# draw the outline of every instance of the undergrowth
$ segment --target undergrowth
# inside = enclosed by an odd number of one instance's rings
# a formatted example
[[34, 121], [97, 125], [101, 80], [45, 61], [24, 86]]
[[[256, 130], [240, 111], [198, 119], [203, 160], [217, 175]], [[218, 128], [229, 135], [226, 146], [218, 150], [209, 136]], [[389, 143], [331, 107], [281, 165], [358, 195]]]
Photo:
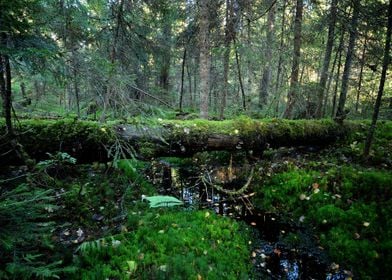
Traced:
[[250, 268], [248, 242], [249, 238], [247, 232], [240, 228], [238, 223], [228, 218], [219, 217], [207, 211], [192, 212], [194, 211], [162, 210], [155, 211], [150, 210], [140, 217], [135, 213], [129, 216], [126, 231], [120, 234], [95, 242], [86, 243], [81, 246], [79, 257], [77, 262], [80, 268], [78, 275], [83, 279], [202, 279], [248, 279]]
[[392, 246], [392, 192], [391, 188], [392, 176], [391, 172], [365, 169], [346, 165], [342, 167], [334, 167], [322, 172], [317, 170], [292, 168], [288, 171], [274, 175], [267, 179], [258, 191], [258, 196], [254, 201], [255, 205], [265, 210], [282, 213], [290, 216], [299, 223], [303, 223], [314, 228], [321, 246], [328, 252], [333, 261], [348, 269], [352, 270], [358, 279], [386, 279], [392, 272], [390, 265], [392, 258], [391, 250]]

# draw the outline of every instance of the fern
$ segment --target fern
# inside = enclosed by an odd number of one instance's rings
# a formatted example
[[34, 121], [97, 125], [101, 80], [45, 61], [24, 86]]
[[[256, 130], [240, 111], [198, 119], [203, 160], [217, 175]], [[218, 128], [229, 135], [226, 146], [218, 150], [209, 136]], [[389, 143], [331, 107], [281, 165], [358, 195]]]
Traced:
[[7, 278], [9, 275], [16, 279], [47, 278], [59, 278], [57, 274], [62, 271], [61, 262], [53, 262], [48, 264], [47, 257], [36, 253], [37, 240], [42, 240], [53, 228], [53, 222], [46, 222], [49, 214], [58, 207], [52, 204], [54, 200], [53, 191], [36, 188], [26, 184], [22, 184], [13, 189], [4, 191], [0, 195], [0, 259], [2, 260], [0, 264], [0, 278]]

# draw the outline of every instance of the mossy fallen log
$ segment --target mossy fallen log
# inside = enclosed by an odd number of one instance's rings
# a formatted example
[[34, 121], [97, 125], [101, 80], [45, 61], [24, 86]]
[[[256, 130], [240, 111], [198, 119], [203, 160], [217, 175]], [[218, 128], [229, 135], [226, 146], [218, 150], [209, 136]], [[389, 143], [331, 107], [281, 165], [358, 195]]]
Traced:
[[[47, 153], [54, 153], [58, 151], [66, 152], [76, 158], [79, 162], [108, 161], [115, 155], [124, 157], [133, 152], [145, 158], [149, 158], [161, 156], [190, 156], [197, 152], [216, 150], [225, 150], [230, 151], [245, 150], [259, 156], [266, 147], [318, 145], [326, 145], [343, 138], [353, 132], [365, 129], [360, 123], [345, 122], [342, 126], [330, 120], [255, 120], [243, 117], [232, 120], [220, 121], [190, 120], [185, 121], [163, 120], [148, 123], [146, 122], [122, 123], [116, 122], [105, 124], [90, 121], [70, 120], [23, 120], [15, 126], [20, 142], [31, 157], [40, 160], [47, 158]], [[4, 135], [0, 146], [0, 165], [16, 164], [17, 160], [6, 140]], [[0, 121], [0, 134], [5, 135], [4, 121]]]

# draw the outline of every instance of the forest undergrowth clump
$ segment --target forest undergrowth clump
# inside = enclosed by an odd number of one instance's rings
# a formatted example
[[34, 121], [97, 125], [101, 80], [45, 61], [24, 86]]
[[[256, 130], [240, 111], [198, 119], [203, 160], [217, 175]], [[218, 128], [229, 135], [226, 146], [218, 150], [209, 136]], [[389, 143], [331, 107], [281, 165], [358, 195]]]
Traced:
[[145, 179], [143, 171], [147, 164], [136, 160], [119, 161], [108, 167], [99, 163], [91, 165], [75, 165], [74, 159], [65, 153], [52, 155], [37, 165], [37, 174], [23, 174], [29, 179], [20, 184], [7, 181], [7, 188], [1, 188], [0, 212], [2, 225], [0, 229], [1, 243], [1, 254], [0, 279], [57, 279], [121, 279], [155, 277], [159, 279], [207, 278], [212, 279], [246, 279], [251, 273], [248, 243], [250, 239], [246, 230], [237, 221], [217, 216], [209, 211], [187, 211], [181, 208], [152, 210], [141, 199], [142, 195], [153, 195], [158, 192], [153, 185]]
[[391, 273], [389, 264], [392, 260], [391, 248], [392, 228], [392, 192], [390, 184], [392, 180], [392, 174], [388, 171], [377, 170], [348, 165], [336, 166], [319, 170], [315, 166], [306, 168], [299, 168], [293, 165], [283, 172], [275, 174], [265, 179], [263, 184], [256, 188], [257, 196], [253, 201], [255, 206], [270, 212], [281, 213], [300, 225], [312, 228], [320, 245], [328, 254], [332, 261], [347, 269], [351, 270], [358, 279], [383, 279]]

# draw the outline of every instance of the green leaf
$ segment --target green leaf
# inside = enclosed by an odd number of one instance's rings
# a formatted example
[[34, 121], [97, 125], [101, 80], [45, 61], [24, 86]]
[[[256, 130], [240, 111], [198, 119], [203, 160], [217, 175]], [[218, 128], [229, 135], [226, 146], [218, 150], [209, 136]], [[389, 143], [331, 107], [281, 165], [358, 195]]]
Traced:
[[176, 198], [171, 196], [148, 196], [150, 197], [145, 197], [141, 200], [147, 200], [150, 204], [150, 208], [163, 207], [169, 207], [183, 205], [183, 202]]
[[132, 274], [133, 273], [136, 271], [137, 267], [137, 265], [135, 261], [127, 261], [128, 268], [128, 272]]

